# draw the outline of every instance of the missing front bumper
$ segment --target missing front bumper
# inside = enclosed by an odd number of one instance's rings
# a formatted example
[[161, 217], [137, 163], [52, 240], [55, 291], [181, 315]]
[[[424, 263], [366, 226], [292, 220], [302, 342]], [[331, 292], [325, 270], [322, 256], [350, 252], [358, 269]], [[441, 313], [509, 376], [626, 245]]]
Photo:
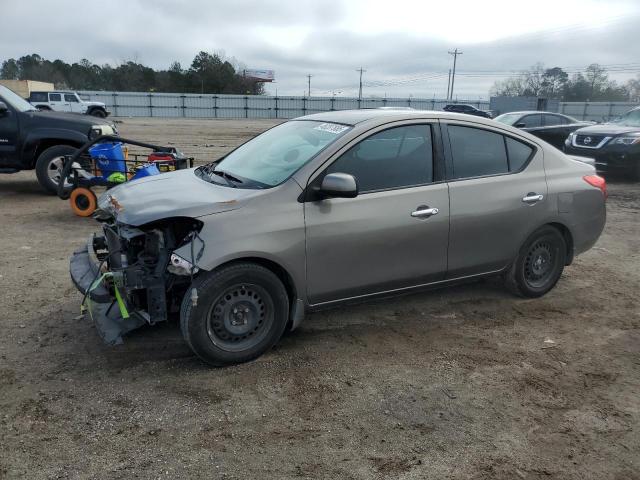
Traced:
[[97, 283], [101, 277], [100, 264], [93, 249], [94, 239], [92, 236], [87, 244], [72, 255], [70, 262], [70, 272], [72, 280], [80, 292], [86, 296], [85, 305], [90, 316], [93, 321], [100, 336], [107, 345], [117, 345], [123, 343], [122, 336], [127, 333], [148, 323], [143, 312], [134, 311], [124, 315], [118, 304], [118, 300], [102, 282]]

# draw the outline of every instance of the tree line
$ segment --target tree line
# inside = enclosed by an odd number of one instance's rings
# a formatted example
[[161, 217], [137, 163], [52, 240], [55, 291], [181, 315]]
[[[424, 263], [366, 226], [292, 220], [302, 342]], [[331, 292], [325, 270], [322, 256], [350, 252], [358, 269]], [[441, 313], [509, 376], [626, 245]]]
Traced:
[[264, 94], [263, 84], [244, 77], [242, 67], [233, 59], [227, 59], [223, 53], [210, 53], [201, 51], [194, 58], [189, 68], [184, 69], [179, 62], [174, 61], [167, 70], [156, 70], [135, 61], [127, 61], [114, 66], [109, 64], [97, 65], [86, 59], [70, 64], [58, 59], [50, 61], [37, 54], [26, 55], [17, 59], [11, 58], [3, 61], [0, 70], [0, 78], [16, 80], [34, 80], [54, 83], [57, 89], [86, 90], [126, 91], [162, 92], [175, 93]]
[[568, 102], [601, 101], [640, 101], [640, 77], [633, 79], [622, 85], [610, 79], [606, 69], [598, 64], [591, 64], [582, 72], [575, 73], [571, 76], [560, 67], [547, 68], [541, 63], [537, 63], [528, 70], [517, 76], [503, 80], [496, 81], [490, 91], [491, 95], [518, 96], [536, 96], [555, 99]]

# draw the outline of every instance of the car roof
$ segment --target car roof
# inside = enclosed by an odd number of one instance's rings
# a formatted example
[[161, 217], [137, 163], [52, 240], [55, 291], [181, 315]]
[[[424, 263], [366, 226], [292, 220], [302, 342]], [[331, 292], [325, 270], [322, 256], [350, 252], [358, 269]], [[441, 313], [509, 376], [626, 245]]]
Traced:
[[512, 112], [506, 112], [502, 115], [511, 114], [518, 114], [522, 115], [533, 114], [549, 114], [565, 116], [564, 114], [556, 112], [544, 111], [516, 111]]
[[[381, 124], [393, 121], [407, 120], [423, 118], [436, 119], [443, 119], [462, 120], [469, 121], [469, 115], [444, 111], [422, 110], [364, 109], [357, 110], [343, 110], [318, 113], [296, 118], [295, 120], [311, 120], [324, 122], [339, 123], [347, 125], [356, 125], [364, 122], [379, 123]], [[473, 117], [473, 122], [484, 123], [495, 126], [495, 123], [491, 120], [480, 117]]]
[[50, 91], [32, 91], [29, 93], [76, 93], [76, 91], [66, 90], [54, 90]]

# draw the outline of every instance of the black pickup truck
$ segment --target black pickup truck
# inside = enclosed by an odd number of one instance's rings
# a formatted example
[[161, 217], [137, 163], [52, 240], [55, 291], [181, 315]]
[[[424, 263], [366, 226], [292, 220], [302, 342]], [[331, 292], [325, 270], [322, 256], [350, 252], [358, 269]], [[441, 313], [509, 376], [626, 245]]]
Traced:
[[91, 139], [101, 135], [117, 135], [116, 127], [112, 122], [98, 118], [69, 113], [41, 112], [14, 92], [4, 86], [0, 86], [0, 173], [13, 173], [23, 170], [35, 169], [39, 183], [48, 193], [55, 194], [60, 178], [63, 156], [72, 154], [77, 148]]

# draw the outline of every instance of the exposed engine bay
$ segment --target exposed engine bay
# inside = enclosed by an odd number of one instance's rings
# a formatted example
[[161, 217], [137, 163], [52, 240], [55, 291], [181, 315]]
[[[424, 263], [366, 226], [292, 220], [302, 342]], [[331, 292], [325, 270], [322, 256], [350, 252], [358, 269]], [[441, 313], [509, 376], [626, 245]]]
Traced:
[[[183, 217], [165, 219], [138, 227], [118, 223], [112, 217], [103, 221], [103, 234], [91, 237], [85, 249], [76, 252], [71, 263], [71, 271], [74, 282], [85, 295], [83, 306], [93, 318], [105, 342], [112, 344], [121, 343], [123, 334], [146, 323], [151, 325], [168, 320], [179, 313], [182, 301], [197, 270], [196, 263], [205, 246], [198, 234], [203, 225], [200, 221]], [[190, 243], [192, 258], [185, 259], [173, 253], [174, 250]]]

